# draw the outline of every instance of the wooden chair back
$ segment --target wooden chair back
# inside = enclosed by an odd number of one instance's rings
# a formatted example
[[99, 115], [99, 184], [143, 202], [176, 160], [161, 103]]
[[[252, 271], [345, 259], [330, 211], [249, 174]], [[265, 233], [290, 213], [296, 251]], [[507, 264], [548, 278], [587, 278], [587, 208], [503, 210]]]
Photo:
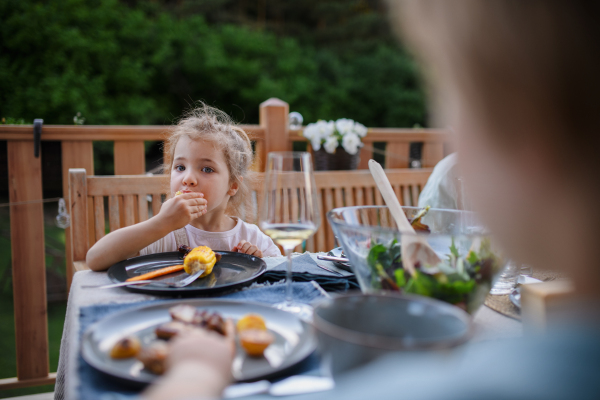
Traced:
[[[85, 257], [89, 248], [108, 232], [144, 221], [157, 214], [169, 190], [168, 176], [86, 176], [86, 169], [70, 169], [69, 176], [71, 213], [73, 264], [73, 271], [85, 269]], [[315, 181], [318, 192], [321, 215], [320, 227], [315, 235], [307, 241], [305, 249], [312, 252], [327, 251], [335, 247], [334, 236], [326, 217], [327, 212], [338, 207], [368, 205], [383, 205], [384, 202], [369, 172], [365, 170], [357, 171], [327, 171], [315, 172]], [[419, 195], [431, 173], [431, 169], [399, 169], [385, 171], [402, 205], [413, 206], [417, 205]], [[240, 217], [250, 223], [258, 223], [259, 207], [262, 197], [263, 174], [258, 174], [252, 185], [252, 195], [247, 199], [246, 210]], [[290, 190], [294, 186], [291, 181]]]

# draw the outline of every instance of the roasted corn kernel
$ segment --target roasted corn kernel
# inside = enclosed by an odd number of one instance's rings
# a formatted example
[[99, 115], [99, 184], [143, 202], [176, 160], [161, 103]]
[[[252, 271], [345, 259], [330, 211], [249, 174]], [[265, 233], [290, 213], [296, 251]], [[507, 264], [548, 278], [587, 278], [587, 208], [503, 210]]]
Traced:
[[200, 276], [200, 278], [204, 277], [208, 275], [212, 272], [214, 266], [217, 261], [217, 258], [215, 254], [209, 247], [205, 246], [200, 246], [193, 249], [190, 253], [185, 256], [184, 263], [184, 269], [187, 274], [192, 274], [200, 270], [205, 270]]

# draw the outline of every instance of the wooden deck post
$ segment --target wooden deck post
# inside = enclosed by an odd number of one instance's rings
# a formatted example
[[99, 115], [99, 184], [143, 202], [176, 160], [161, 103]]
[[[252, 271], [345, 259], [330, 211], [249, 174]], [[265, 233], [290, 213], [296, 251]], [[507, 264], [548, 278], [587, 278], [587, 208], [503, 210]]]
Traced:
[[[17, 365], [17, 380], [24, 380], [48, 377], [49, 369], [48, 346], [47, 307], [45, 269], [44, 219], [42, 202], [30, 204], [12, 205], [10, 209], [12, 264]], [[10, 203], [42, 200], [42, 184], [41, 157], [34, 158], [34, 140], [16, 140], [7, 142], [9, 186], [9, 199]]]
[[276, 98], [271, 98], [260, 104], [260, 112], [259, 116], [260, 124], [265, 130], [265, 141], [264, 149], [261, 149], [263, 154], [257, 154], [261, 166], [260, 170], [264, 171], [266, 163], [266, 157], [269, 152], [274, 151], [291, 151], [289, 139], [289, 130], [288, 121], [289, 107], [288, 103]]
[[[71, 210], [72, 230], [71, 243], [73, 264], [79, 261], [85, 261], [86, 256], [88, 249], [88, 223], [87, 190], [86, 169], [71, 169], [69, 176], [70, 193], [69, 200]], [[76, 270], [67, 271], [67, 274], [72, 276]], [[72, 240], [75, 236], [79, 240]]]
[[[93, 148], [93, 141], [62, 141], [62, 167], [63, 189], [63, 197], [65, 200], [67, 211], [71, 216], [71, 204], [69, 200], [69, 169], [74, 168], [82, 168], [86, 170], [89, 175], [94, 175]], [[71, 237], [72, 227], [65, 228], [65, 251], [66, 257], [67, 287], [69, 291], [74, 271], [71, 244]]]

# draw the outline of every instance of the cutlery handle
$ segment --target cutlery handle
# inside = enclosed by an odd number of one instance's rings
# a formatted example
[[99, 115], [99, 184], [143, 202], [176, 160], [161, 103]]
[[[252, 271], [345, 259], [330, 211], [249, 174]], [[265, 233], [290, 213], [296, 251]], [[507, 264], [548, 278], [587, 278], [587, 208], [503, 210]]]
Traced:
[[344, 263], [348, 263], [349, 261], [349, 259], [348, 258], [340, 257], [328, 256], [318, 255], [316, 259], [328, 261], [332, 261]]
[[339, 276], [343, 276], [344, 275], [339, 272], [335, 271], [324, 266], [319, 264], [317, 264], [318, 267], [324, 270], [337, 275]]
[[400, 204], [386, 175], [380, 164], [373, 160], [369, 160], [368, 164], [370, 171], [383, 198], [398, 227], [399, 231], [404, 232], [415, 233], [414, 229], [408, 220], [402, 209]]
[[142, 284], [146, 284], [154, 282], [155, 281], [147, 280], [141, 280], [143, 281], [122, 282], [113, 284], [103, 285], [82, 285], [81, 288], [91, 288], [104, 289], [120, 287], [134, 285]]

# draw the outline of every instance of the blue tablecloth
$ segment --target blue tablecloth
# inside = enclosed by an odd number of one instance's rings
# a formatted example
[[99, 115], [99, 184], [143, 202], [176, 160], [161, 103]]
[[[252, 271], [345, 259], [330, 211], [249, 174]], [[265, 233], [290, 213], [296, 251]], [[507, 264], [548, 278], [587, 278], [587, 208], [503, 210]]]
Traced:
[[[79, 376], [78, 399], [124, 399], [137, 397], [141, 389], [118, 382], [113, 378], [96, 370], [85, 362], [80, 354], [78, 358], [78, 368], [77, 372]], [[155, 300], [128, 304], [111, 304], [90, 306], [81, 308], [79, 317], [80, 327], [80, 338], [90, 325], [110, 314], [130, 308], [166, 302], [177, 302], [177, 300]], [[248, 300], [270, 304], [285, 301], [285, 285], [272, 285], [247, 289], [221, 296], [213, 296], [213, 298], [219, 298], [237, 300]], [[292, 283], [294, 300], [306, 303], [310, 303], [314, 301], [326, 297], [317, 287], [309, 282], [296, 282]], [[318, 356], [313, 355], [296, 367], [292, 374], [305, 373], [318, 367]]]

